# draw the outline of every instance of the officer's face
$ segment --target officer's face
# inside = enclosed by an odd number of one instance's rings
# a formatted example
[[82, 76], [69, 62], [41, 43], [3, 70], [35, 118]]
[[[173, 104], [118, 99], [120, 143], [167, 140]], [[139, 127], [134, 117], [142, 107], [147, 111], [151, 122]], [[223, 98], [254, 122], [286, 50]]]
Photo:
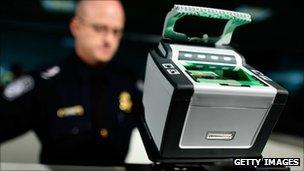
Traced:
[[71, 31], [75, 38], [75, 46], [77, 54], [86, 62], [93, 65], [100, 63], [106, 63], [110, 61], [114, 55], [117, 50], [123, 33], [124, 21], [124, 13], [123, 9], [121, 5], [118, 1], [84, 1], [81, 7], [78, 11], [76, 17], [72, 20], [71, 25]]

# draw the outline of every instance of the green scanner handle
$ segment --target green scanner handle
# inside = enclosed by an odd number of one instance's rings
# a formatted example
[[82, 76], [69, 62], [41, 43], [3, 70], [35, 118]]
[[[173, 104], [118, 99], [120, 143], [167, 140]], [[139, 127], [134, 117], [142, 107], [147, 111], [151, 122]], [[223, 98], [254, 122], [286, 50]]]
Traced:
[[[227, 45], [230, 43], [233, 32], [237, 27], [251, 22], [251, 17], [249, 14], [245, 13], [231, 11], [211, 8], [191, 6], [179, 5], [175, 5], [167, 15], [165, 21], [163, 31], [163, 35], [162, 33], [163, 38], [167, 38], [175, 41], [194, 42], [210, 43], [218, 45]], [[220, 19], [228, 20], [222, 33], [220, 37], [209, 37], [206, 33], [201, 37], [189, 37], [185, 34], [178, 32], [174, 32], [174, 26], [177, 20], [185, 16], [193, 16]]]

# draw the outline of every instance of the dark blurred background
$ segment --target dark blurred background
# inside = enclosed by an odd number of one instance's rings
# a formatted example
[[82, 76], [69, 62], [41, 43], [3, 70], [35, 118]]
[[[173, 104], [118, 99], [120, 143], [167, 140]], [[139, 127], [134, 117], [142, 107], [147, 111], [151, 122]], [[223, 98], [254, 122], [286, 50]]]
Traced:
[[[236, 0], [232, 1], [222, 0], [186, 0], [182, 1], [164, 0], [138, 1], [130, 0], [122, 0], [126, 10], [127, 20], [125, 34], [118, 54], [115, 58], [115, 62], [124, 65], [134, 71], [140, 79], [144, 79], [144, 75], [147, 52], [152, 48], [156, 46], [161, 37], [164, 19], [168, 11], [176, 4], [194, 5], [232, 10], [251, 13], [253, 22], [236, 30], [233, 36], [231, 45], [246, 58], [248, 64], [259, 70], [289, 90], [290, 96], [286, 107], [274, 131], [291, 134], [304, 136], [303, 121], [300, 116], [304, 114], [304, 72], [303, 27], [303, 23], [300, 1], [291, 0], [287, 1], [254, 1]], [[64, 58], [73, 51], [73, 39], [69, 33], [68, 26], [76, 1], [70, 0], [1, 0], [0, 6], [0, 84], [2, 88], [14, 79], [42, 65], [56, 63]], [[217, 29], [212, 23], [201, 25], [197, 23], [185, 22], [186, 29], [193, 30], [203, 29], [207, 31]]]

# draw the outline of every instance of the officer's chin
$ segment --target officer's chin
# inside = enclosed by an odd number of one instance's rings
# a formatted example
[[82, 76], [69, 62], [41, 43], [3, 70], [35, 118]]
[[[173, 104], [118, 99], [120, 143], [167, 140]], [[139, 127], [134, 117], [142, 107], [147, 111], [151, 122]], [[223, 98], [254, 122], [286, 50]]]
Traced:
[[99, 56], [95, 59], [97, 59], [95, 65], [96, 66], [102, 66], [107, 64], [112, 60], [113, 56], [111, 55], [112, 56], [106, 55], [108, 56], [102, 55], [104, 56]]

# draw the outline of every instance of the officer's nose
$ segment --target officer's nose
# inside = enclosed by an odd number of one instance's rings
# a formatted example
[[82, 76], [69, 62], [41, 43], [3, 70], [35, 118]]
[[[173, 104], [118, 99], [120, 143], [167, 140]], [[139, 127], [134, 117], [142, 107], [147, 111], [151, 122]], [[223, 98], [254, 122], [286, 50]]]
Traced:
[[105, 45], [109, 47], [113, 45], [112, 44], [116, 41], [115, 38], [116, 38], [112, 32], [106, 32], [108, 33], [104, 35], [104, 41]]

